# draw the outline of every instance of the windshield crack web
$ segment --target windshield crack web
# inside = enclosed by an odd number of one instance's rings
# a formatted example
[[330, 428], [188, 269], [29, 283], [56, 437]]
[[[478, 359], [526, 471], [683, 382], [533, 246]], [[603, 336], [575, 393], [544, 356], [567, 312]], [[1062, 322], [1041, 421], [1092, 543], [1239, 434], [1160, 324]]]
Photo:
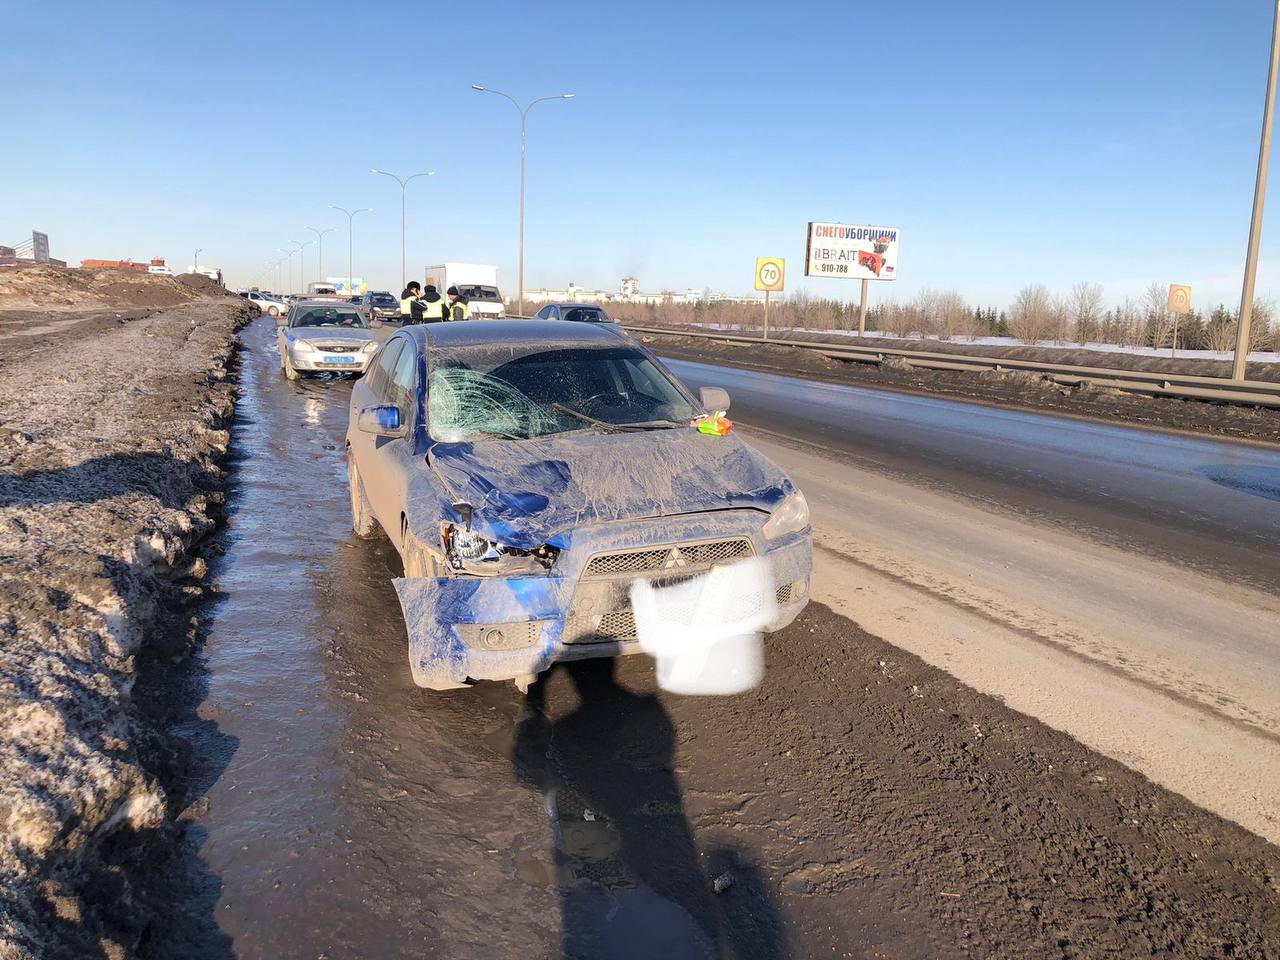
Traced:
[[541, 406], [512, 385], [483, 373], [466, 369], [446, 368], [433, 371], [428, 392], [428, 409], [432, 434], [438, 441], [455, 442], [468, 440], [481, 433], [492, 433], [531, 436], [554, 431], [556, 420]]

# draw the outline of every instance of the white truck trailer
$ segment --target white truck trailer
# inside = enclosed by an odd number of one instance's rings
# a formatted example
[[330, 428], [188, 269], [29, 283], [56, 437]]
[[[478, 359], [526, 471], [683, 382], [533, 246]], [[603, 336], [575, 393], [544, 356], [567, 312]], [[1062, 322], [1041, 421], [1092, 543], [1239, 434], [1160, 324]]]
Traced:
[[460, 295], [468, 301], [472, 318], [478, 319], [497, 319], [505, 317], [505, 308], [497, 283], [497, 267], [492, 265], [461, 263], [446, 263], [425, 267], [425, 284], [434, 285], [443, 298], [450, 286], [457, 286]]

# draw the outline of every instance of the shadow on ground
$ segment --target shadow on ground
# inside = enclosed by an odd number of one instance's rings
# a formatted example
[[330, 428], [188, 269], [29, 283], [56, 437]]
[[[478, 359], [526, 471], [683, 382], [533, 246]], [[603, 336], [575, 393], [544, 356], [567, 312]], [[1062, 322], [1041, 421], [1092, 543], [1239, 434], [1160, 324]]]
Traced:
[[[700, 958], [728, 956], [769, 960], [787, 955], [781, 925], [771, 891], [755, 864], [732, 848], [720, 847], [709, 854], [705, 870], [694, 842], [674, 768], [675, 725], [657, 696], [635, 693], [616, 682], [614, 659], [577, 661], [556, 668], [531, 689], [512, 755], [519, 776], [543, 794], [554, 840], [554, 867], [562, 914], [562, 945], [565, 958]], [[578, 702], [570, 712], [554, 718], [548, 715], [548, 688], [568, 679]]]

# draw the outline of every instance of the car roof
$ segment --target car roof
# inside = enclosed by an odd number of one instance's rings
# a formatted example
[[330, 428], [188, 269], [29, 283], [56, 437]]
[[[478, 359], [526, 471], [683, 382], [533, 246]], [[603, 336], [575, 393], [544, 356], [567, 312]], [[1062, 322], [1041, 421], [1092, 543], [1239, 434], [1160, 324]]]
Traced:
[[590, 307], [603, 310], [603, 306], [597, 303], [591, 302], [551, 302], [543, 305], [544, 309], [547, 306], [553, 306], [561, 308], [586, 307]]
[[616, 344], [628, 339], [610, 325], [585, 324], [572, 321], [548, 320], [500, 320], [479, 319], [443, 323], [417, 324], [402, 328], [402, 332], [415, 339], [420, 346], [427, 343], [436, 346], [461, 346], [502, 343], [508, 341], [527, 342], [531, 340], [547, 340], [561, 344], [572, 342], [588, 345]]

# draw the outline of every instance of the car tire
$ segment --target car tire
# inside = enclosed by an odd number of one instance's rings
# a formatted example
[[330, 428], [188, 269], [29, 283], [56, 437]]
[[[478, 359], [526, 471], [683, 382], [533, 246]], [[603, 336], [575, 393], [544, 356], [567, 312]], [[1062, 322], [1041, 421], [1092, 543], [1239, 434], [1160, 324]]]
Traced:
[[352, 515], [352, 528], [358, 538], [365, 539], [376, 539], [380, 532], [380, 526], [373, 514], [359, 473], [350, 450], [347, 451], [348, 473]]
[[436, 579], [442, 576], [440, 566], [436, 560], [422, 545], [414, 536], [412, 532], [406, 529], [401, 552], [404, 576], [411, 579], [416, 578]]
[[278, 309], [273, 306], [268, 308], [268, 314], [273, 317], [277, 317], [279, 313]]
[[288, 355], [288, 351], [285, 351], [282, 358], [283, 362], [282, 368], [286, 378], [292, 381], [296, 381], [301, 379], [301, 374], [293, 365]]

